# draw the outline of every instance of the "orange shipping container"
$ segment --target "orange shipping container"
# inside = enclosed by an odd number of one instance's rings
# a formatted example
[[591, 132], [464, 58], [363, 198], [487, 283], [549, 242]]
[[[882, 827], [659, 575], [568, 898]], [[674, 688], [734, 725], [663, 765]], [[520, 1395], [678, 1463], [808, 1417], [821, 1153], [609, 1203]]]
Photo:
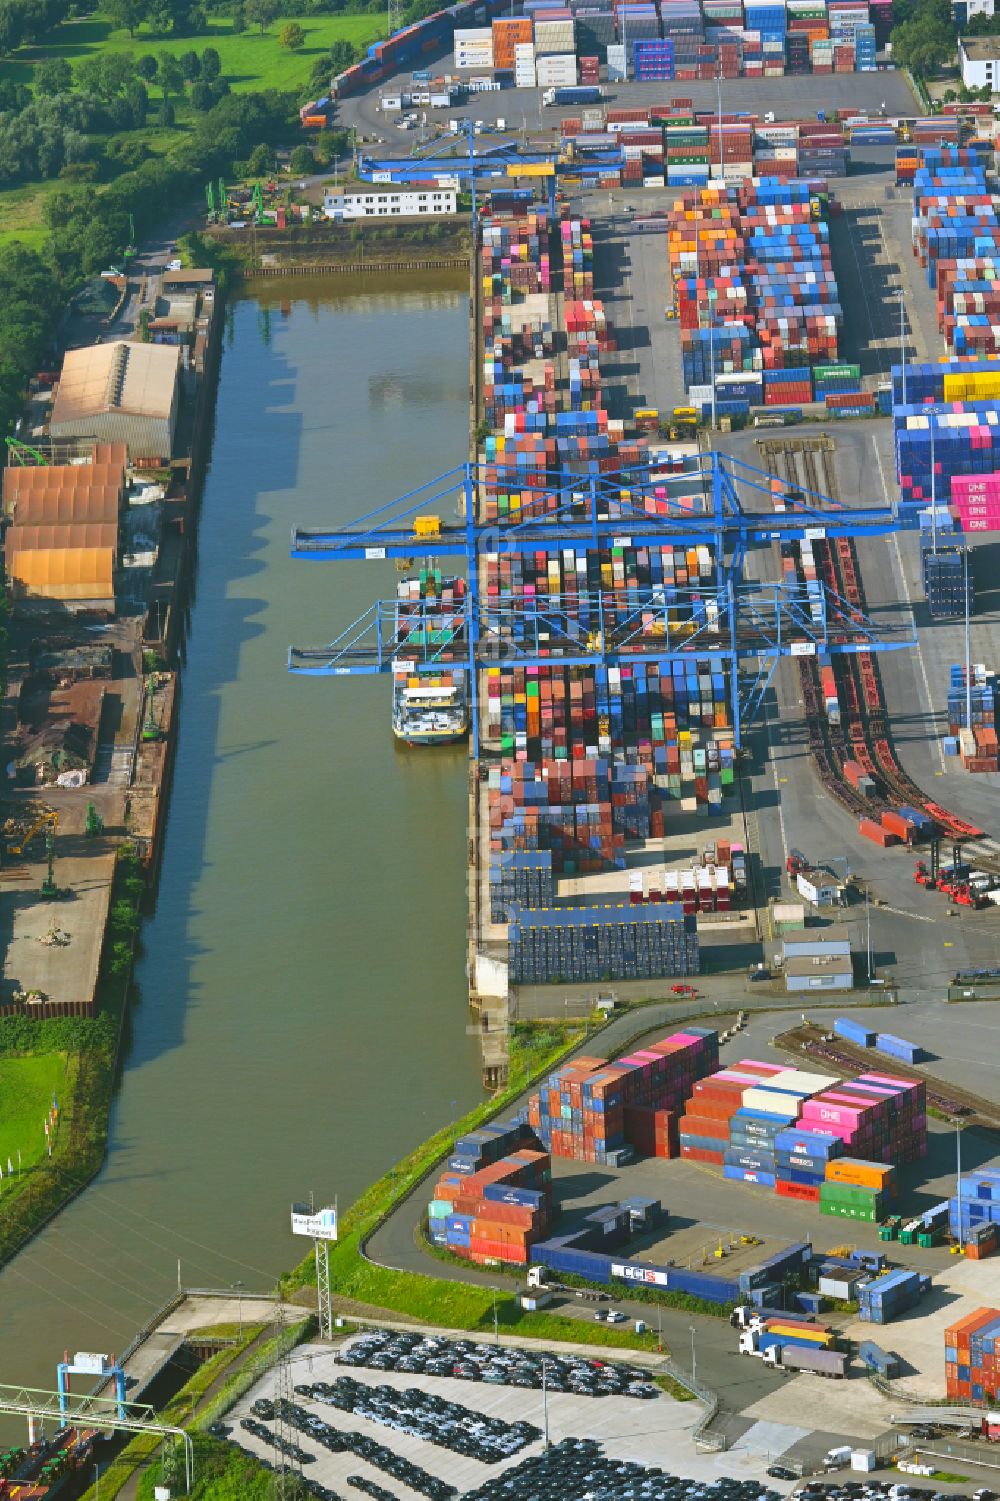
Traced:
[[890, 1186], [895, 1175], [895, 1169], [890, 1165], [856, 1159], [832, 1159], [826, 1166], [826, 1180], [832, 1182], [837, 1182], [884, 1191]]
[[945, 1330], [944, 1341], [947, 1346], [959, 1346], [964, 1344], [967, 1349], [971, 1335], [991, 1322], [1000, 1318], [1000, 1310], [988, 1307], [983, 1307], [976, 1310]]

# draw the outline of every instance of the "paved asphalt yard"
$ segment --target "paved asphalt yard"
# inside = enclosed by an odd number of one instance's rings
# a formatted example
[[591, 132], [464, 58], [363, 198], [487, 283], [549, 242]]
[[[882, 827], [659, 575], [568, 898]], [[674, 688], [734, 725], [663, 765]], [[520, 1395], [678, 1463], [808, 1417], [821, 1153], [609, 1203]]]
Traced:
[[[549, 1434], [552, 1444], [566, 1437], [591, 1437], [601, 1442], [608, 1456], [660, 1467], [694, 1479], [710, 1480], [729, 1474], [762, 1481], [786, 1492], [789, 1484], [765, 1479], [767, 1457], [746, 1447], [739, 1455], [696, 1453], [689, 1435], [702, 1416], [698, 1402], [678, 1402], [664, 1393], [649, 1401], [613, 1397], [591, 1398], [568, 1393], [550, 1393], [547, 1399]], [[417, 1374], [338, 1367], [334, 1350], [322, 1345], [303, 1345], [293, 1353], [291, 1371], [292, 1383], [333, 1382], [343, 1373], [369, 1386], [388, 1385], [401, 1390], [416, 1388], [509, 1423], [525, 1420], [544, 1430], [542, 1392]], [[411, 1435], [406, 1435], [355, 1413], [343, 1413], [330, 1405], [297, 1394], [292, 1398], [335, 1428], [363, 1432], [464, 1493], [543, 1450], [541, 1436], [513, 1457], [491, 1466]], [[384, 1485], [395, 1494], [413, 1492], [353, 1453], [332, 1454], [297, 1431], [294, 1440], [318, 1458], [302, 1470], [346, 1496], [346, 1476], [357, 1474]], [[273, 1453], [262, 1440], [238, 1427], [258, 1397], [274, 1397], [278, 1375], [271, 1369], [226, 1417], [238, 1442], [252, 1453], [271, 1458]]]

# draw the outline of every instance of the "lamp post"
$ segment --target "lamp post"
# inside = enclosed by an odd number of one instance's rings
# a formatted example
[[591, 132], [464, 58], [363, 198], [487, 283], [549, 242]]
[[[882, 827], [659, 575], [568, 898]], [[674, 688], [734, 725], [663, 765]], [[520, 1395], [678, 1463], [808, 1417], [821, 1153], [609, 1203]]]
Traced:
[[969, 583], [969, 552], [967, 546], [964, 551], [963, 588], [964, 619], [965, 631], [965, 675], [966, 697], [966, 728], [972, 734], [972, 689], [971, 666], [971, 637]]
[[542, 1388], [543, 1410], [543, 1447], [546, 1452], [549, 1448], [549, 1429], [547, 1395], [547, 1362], [543, 1357], [542, 1362]]
[[717, 291], [713, 288], [708, 291], [709, 318], [710, 352], [711, 397], [712, 411], [712, 425], [714, 431], [717, 426], [717, 410], [714, 351], [714, 321], [715, 305], [717, 298]]
[[866, 920], [867, 981], [870, 985], [872, 978], [872, 958], [870, 912], [870, 906], [869, 889], [866, 883], [865, 896]]
[[696, 1389], [697, 1385], [696, 1360], [696, 1350], [695, 1341], [696, 1331], [695, 1326], [691, 1325], [689, 1329], [691, 1341], [691, 1356], [692, 1384]]
[[956, 1123], [956, 1172], [957, 1180], [956, 1187], [957, 1191], [958, 1223], [958, 1240], [960, 1248], [964, 1246], [964, 1239], [962, 1219], [961, 1148], [961, 1125]]
[[232, 1286], [237, 1295], [238, 1303], [238, 1337], [241, 1342], [243, 1330], [242, 1317], [242, 1293], [246, 1284], [242, 1281], [236, 1281]]
[[937, 549], [937, 534], [936, 511], [937, 507], [936, 488], [935, 443], [935, 419], [933, 413], [929, 415], [930, 433], [931, 486], [932, 534], [932, 552], [936, 557]]

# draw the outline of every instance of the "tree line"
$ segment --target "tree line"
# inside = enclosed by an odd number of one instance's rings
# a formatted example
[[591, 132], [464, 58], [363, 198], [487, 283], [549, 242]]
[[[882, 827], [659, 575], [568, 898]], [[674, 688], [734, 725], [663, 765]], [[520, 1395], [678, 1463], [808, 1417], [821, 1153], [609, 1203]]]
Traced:
[[201, 196], [206, 181], [229, 172], [234, 161], [246, 160], [257, 145], [274, 143], [289, 133], [295, 118], [293, 96], [272, 91], [222, 97], [200, 120], [169, 157], [147, 159], [104, 186], [70, 182], [54, 191], [46, 201], [44, 215], [49, 234], [44, 251], [36, 251], [13, 242], [0, 249], [0, 305], [5, 311], [0, 323], [0, 430], [9, 432], [21, 414], [28, 376], [52, 363], [56, 330], [67, 301], [82, 280], [98, 274], [119, 257], [131, 234], [132, 222], [140, 239], [150, 233], [165, 214]]
[[[189, 100], [196, 111], [207, 114], [230, 90], [221, 76], [218, 50], [208, 47], [200, 54], [192, 50], [177, 57], [165, 52], [137, 57], [129, 53], [102, 53], [83, 59], [74, 71], [65, 59], [51, 58], [36, 65], [31, 86], [0, 80], [0, 186], [61, 176], [86, 181], [139, 165], [149, 154], [146, 145], [132, 140], [99, 141], [91, 137], [141, 129], [153, 113], [159, 124], [174, 124], [173, 99], [190, 86]], [[155, 86], [160, 96], [155, 112], [149, 90]]]

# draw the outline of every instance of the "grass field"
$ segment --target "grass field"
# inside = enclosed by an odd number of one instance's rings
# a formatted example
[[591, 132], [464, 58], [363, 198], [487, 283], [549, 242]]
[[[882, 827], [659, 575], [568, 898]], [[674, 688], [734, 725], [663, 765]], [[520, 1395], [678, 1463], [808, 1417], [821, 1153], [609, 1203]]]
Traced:
[[[74, 62], [105, 52], [134, 52], [140, 55], [165, 51], [178, 55], [191, 49], [199, 52], [211, 44], [220, 54], [222, 73], [234, 91], [268, 88], [296, 92], [303, 90], [315, 59], [328, 51], [333, 42], [342, 38], [362, 48], [385, 33], [384, 19], [374, 15], [281, 17], [262, 36], [256, 28], [234, 36], [230, 18], [210, 17], [208, 30], [193, 38], [175, 39], [147, 35], [144, 28], [132, 39], [125, 30], [115, 30], [108, 20], [97, 17], [68, 21], [59, 27], [48, 45], [22, 48], [0, 64], [0, 76], [30, 84], [34, 63], [48, 57], [62, 57]], [[298, 20], [306, 35], [305, 45], [294, 53], [279, 45], [280, 28], [291, 20]], [[154, 100], [160, 96], [154, 83], [150, 91]]]
[[20, 1149], [22, 1168], [27, 1169], [45, 1156], [45, 1138], [43, 1124], [55, 1095], [62, 1111], [67, 1104], [68, 1084], [66, 1055], [53, 1053], [18, 1057], [0, 1057], [0, 1167], [6, 1175], [8, 1157], [17, 1166], [17, 1154]]
[[25, 245], [35, 249], [40, 248], [48, 232], [43, 220], [44, 205], [48, 195], [62, 185], [56, 180], [40, 184], [27, 184], [18, 187], [0, 191], [0, 245], [15, 239]]

